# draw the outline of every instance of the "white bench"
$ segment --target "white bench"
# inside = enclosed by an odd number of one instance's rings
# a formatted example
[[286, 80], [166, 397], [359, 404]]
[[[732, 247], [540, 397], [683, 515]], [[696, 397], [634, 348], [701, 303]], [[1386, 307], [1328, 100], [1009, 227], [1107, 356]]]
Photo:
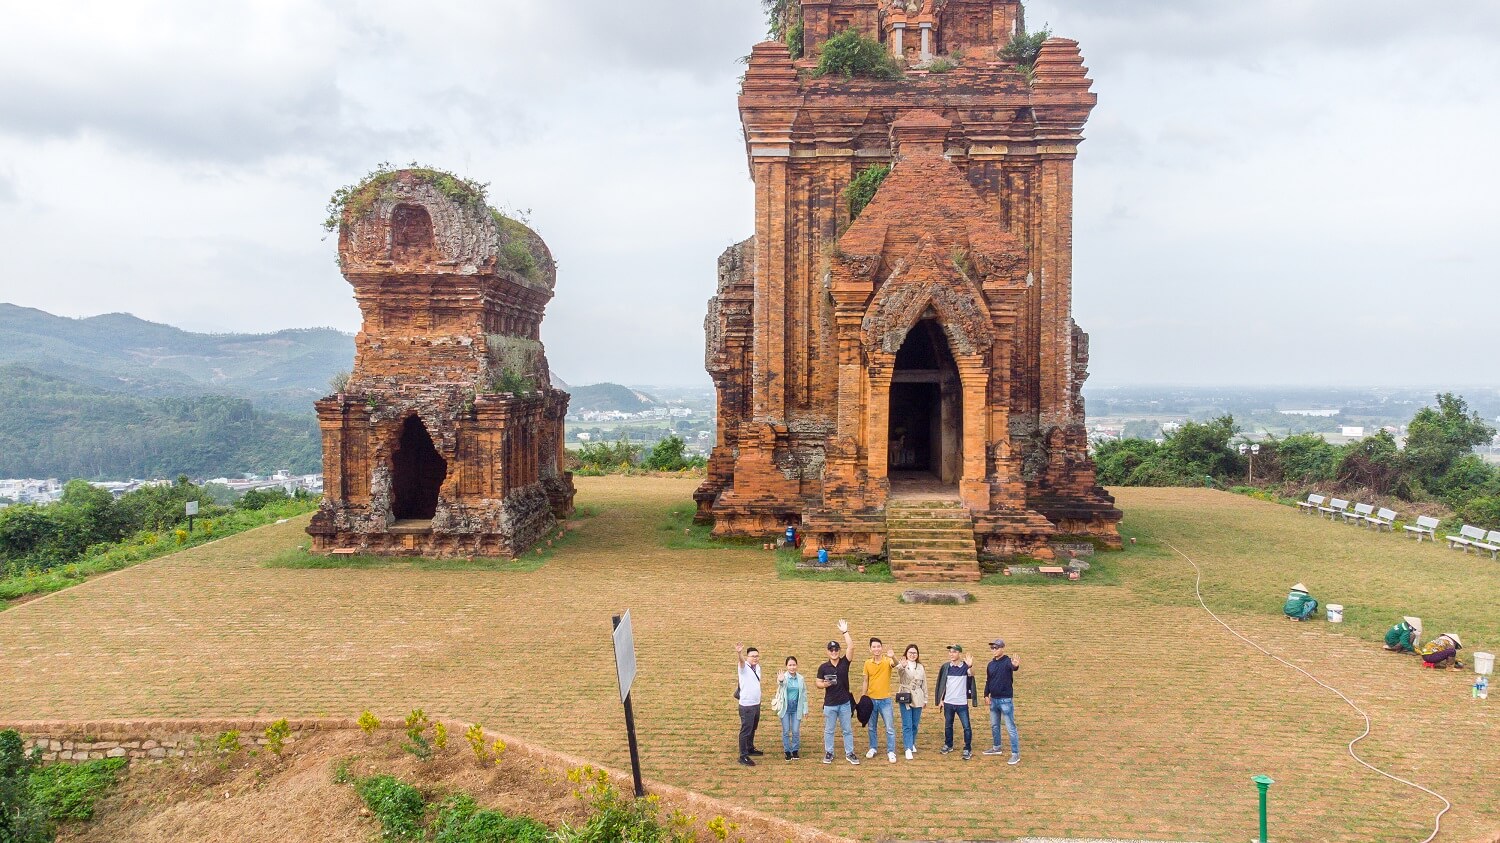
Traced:
[[1375, 509], [1373, 505], [1365, 504], [1355, 504], [1353, 511], [1346, 511], [1342, 513], [1345, 523], [1360, 524], [1367, 518], [1374, 513]]
[[1317, 513], [1327, 499], [1325, 496], [1318, 494], [1310, 494], [1306, 501], [1297, 503], [1303, 513], [1310, 514]]
[[1450, 535], [1446, 537], [1451, 549], [1464, 549], [1466, 553], [1472, 547], [1484, 544], [1486, 534], [1483, 529], [1469, 525], [1463, 525], [1458, 536]]
[[1409, 533], [1420, 543], [1424, 537], [1429, 537], [1435, 542], [1435, 531], [1440, 524], [1440, 519], [1422, 516], [1417, 519], [1416, 525], [1405, 525], [1404, 530]]
[[1364, 519], [1369, 527], [1378, 531], [1389, 530], [1393, 530], [1394, 524], [1398, 517], [1396, 512], [1387, 508], [1381, 508], [1376, 515], [1371, 516], [1367, 515]]
[[1348, 508], [1351, 503], [1347, 500], [1334, 498], [1327, 507], [1319, 507], [1320, 512], [1332, 520], [1347, 513]]
[[1475, 543], [1471, 545], [1477, 549], [1491, 551], [1492, 559], [1500, 559], [1500, 531], [1490, 531], [1487, 535], [1484, 543]]
[[1492, 559], [1500, 559], [1500, 531], [1490, 531], [1488, 534], [1484, 544], [1480, 545], [1478, 544], [1474, 545], [1476, 548], [1488, 550], [1492, 553]]

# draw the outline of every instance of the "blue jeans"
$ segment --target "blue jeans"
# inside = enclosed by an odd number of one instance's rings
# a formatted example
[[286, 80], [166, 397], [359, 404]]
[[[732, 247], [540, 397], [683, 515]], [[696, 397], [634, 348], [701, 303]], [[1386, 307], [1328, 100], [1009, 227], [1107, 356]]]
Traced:
[[787, 712], [781, 716], [783, 748], [785, 752], [800, 752], [800, 733], [802, 717], [799, 704], [796, 710]]
[[902, 704], [901, 709], [904, 750], [915, 751], [917, 736], [923, 710], [922, 708]]
[[945, 736], [944, 746], [950, 749], [954, 746], [954, 731], [953, 726], [954, 716], [958, 717], [962, 724], [964, 741], [964, 751], [972, 751], [972, 731], [968, 705], [951, 705], [944, 702]]
[[893, 698], [872, 699], [872, 709], [868, 726], [869, 748], [873, 750], [878, 748], [878, 724], [883, 717], [885, 726], [887, 752], [894, 753], [896, 749]]
[[1011, 698], [990, 700], [990, 712], [993, 743], [993, 748], [1001, 748], [1001, 727], [1003, 722], [1009, 736], [1012, 755], [1018, 755], [1020, 751], [1019, 737], [1014, 715], [1014, 704]]
[[835, 731], [837, 726], [841, 725], [846, 755], [852, 755], [854, 751], [854, 740], [852, 726], [852, 703], [846, 703], [838, 706], [824, 706], [825, 724], [824, 745], [825, 753], [832, 754], [835, 746]]

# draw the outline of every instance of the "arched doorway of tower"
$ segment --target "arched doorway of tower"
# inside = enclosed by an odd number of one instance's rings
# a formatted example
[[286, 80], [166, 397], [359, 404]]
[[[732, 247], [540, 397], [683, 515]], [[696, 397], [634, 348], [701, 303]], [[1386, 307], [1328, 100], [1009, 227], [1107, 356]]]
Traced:
[[944, 330], [936, 318], [923, 318], [909, 331], [897, 355], [890, 391], [888, 446], [888, 471], [892, 498], [913, 497], [957, 498], [962, 468], [963, 429], [961, 387], [958, 369]]
[[446, 478], [447, 463], [436, 449], [426, 427], [419, 417], [413, 415], [406, 418], [403, 424], [398, 445], [392, 457], [393, 514], [398, 521], [430, 521], [435, 515], [439, 491]]

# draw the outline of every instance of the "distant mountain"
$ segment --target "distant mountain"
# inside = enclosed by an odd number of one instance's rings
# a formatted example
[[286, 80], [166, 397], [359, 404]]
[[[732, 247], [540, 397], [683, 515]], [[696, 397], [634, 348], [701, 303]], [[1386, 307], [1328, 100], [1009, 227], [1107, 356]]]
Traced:
[[97, 389], [149, 397], [225, 394], [253, 400], [259, 408], [310, 415], [312, 402], [328, 393], [330, 376], [353, 366], [354, 337], [329, 328], [285, 330], [269, 334], [196, 334], [121, 313], [78, 319], [59, 317], [38, 310], [0, 303], [0, 365], [19, 364], [39, 374], [55, 375]]
[[131, 396], [13, 365], [0, 367], [0, 477], [115, 479], [169, 477], [185, 474], [199, 478], [287, 469], [297, 473], [313, 473], [320, 469], [320, 435], [313, 415], [292, 416], [258, 411], [249, 400], [223, 396], [151, 397]]
[[593, 385], [570, 387], [571, 399], [569, 406], [569, 413], [589, 411], [604, 412], [612, 411], [629, 412], [639, 412], [659, 406], [662, 402], [650, 395], [619, 384], [609, 383], [602, 383]]

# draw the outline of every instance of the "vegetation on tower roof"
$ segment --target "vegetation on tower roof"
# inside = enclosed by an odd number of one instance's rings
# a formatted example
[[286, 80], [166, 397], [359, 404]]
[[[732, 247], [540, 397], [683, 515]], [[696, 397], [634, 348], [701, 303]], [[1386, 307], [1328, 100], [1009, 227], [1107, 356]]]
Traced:
[[872, 199], [891, 171], [891, 167], [887, 165], [875, 165], [865, 169], [855, 176], [844, 190], [843, 195], [849, 206], [851, 224], [857, 218]]
[[391, 197], [390, 189], [401, 172], [408, 172], [454, 201], [477, 210], [490, 211], [487, 201], [488, 184], [464, 178], [448, 171], [412, 162], [404, 168], [394, 168], [387, 162], [383, 162], [355, 184], [341, 187], [332, 194], [327, 206], [327, 215], [322, 225], [325, 231], [332, 233], [341, 229], [347, 219], [355, 219], [367, 213], [382, 199]]
[[851, 28], [843, 31], [829, 39], [821, 46], [816, 76], [840, 75], [847, 79], [857, 76], [881, 79], [900, 78], [903, 74], [901, 66], [883, 45]]

